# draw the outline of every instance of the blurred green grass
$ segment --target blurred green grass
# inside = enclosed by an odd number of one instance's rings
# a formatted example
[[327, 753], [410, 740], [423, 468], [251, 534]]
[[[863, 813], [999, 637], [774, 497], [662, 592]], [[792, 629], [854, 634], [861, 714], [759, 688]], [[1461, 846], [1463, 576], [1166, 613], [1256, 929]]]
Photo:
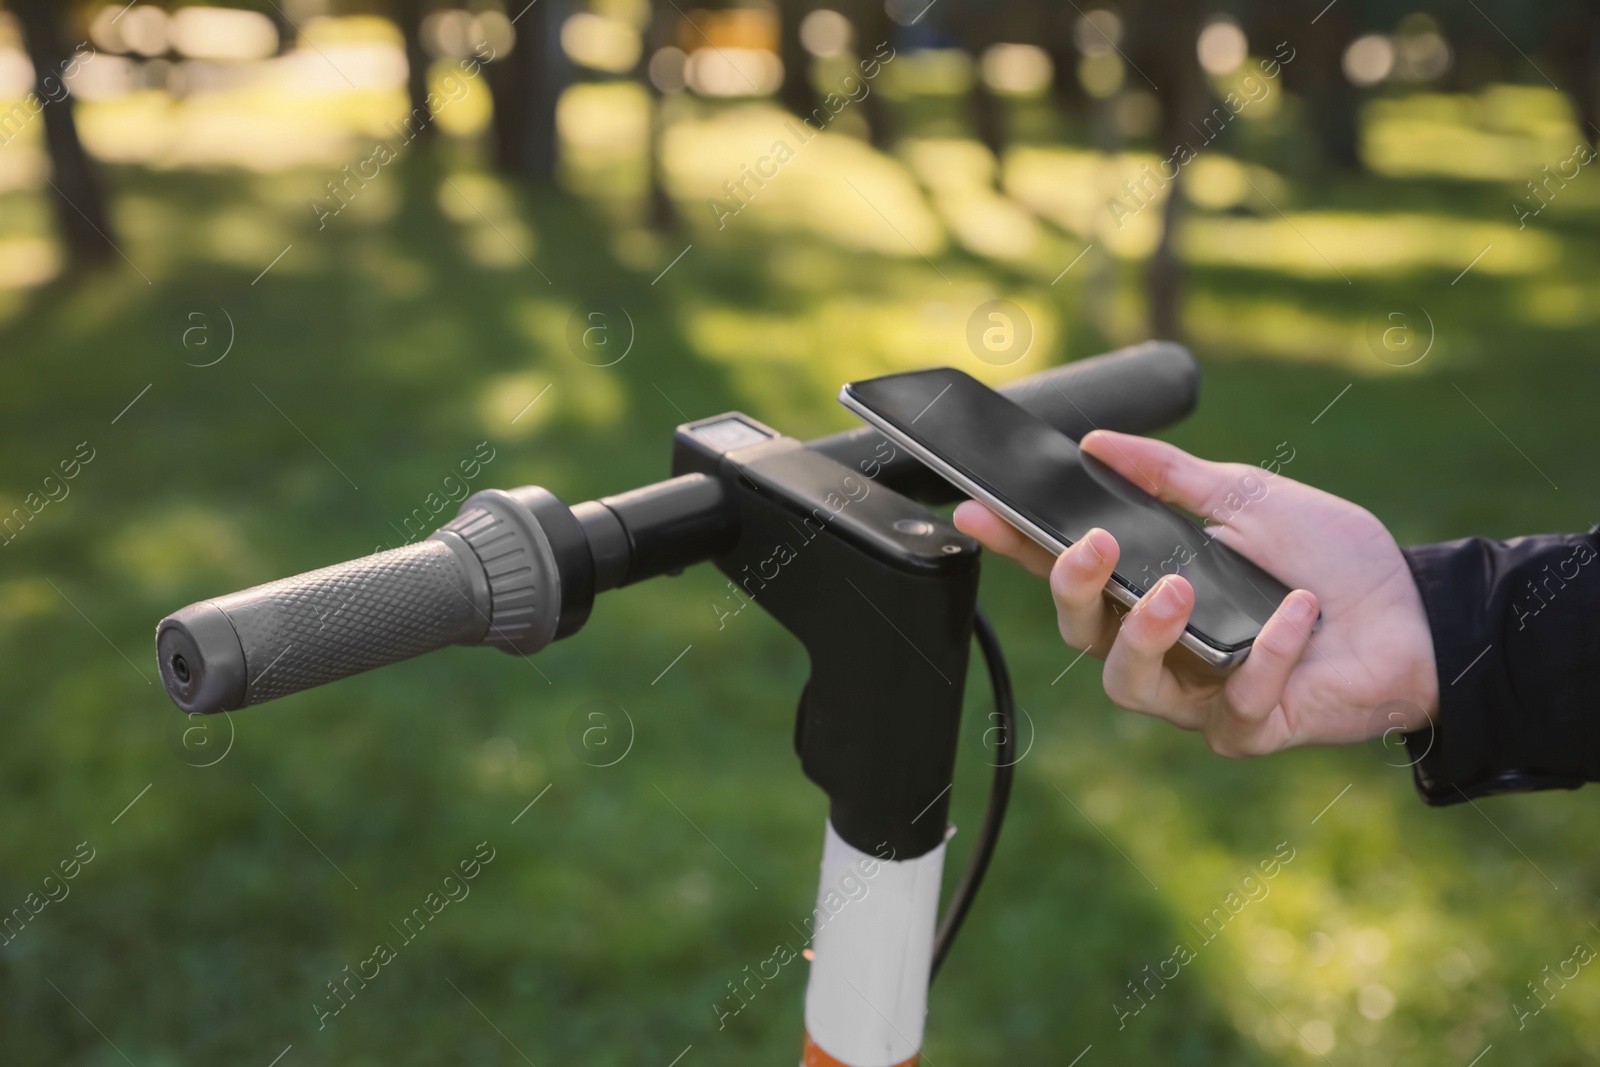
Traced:
[[[86, 439], [97, 456], [0, 556], [0, 664], [8, 726], [0, 753], [0, 907], [14, 907], [85, 839], [97, 859], [0, 953], [0, 1032], [9, 1062], [134, 1062], [268, 1062], [290, 1043], [297, 1063], [629, 1063], [727, 1064], [792, 1061], [800, 1034], [804, 968], [790, 967], [722, 1031], [711, 1004], [810, 911], [825, 807], [790, 750], [804, 657], [778, 626], [748, 611], [720, 631], [709, 604], [723, 584], [708, 567], [603, 597], [585, 631], [528, 661], [457, 648], [233, 716], [233, 749], [211, 768], [187, 766], [173, 742], [181, 721], [154, 681], [149, 642], [156, 620], [183, 603], [369, 552], [483, 439], [498, 450], [478, 485], [543, 484], [572, 503], [665, 477], [673, 425], [735, 407], [802, 437], [849, 425], [825, 384], [917, 362], [897, 345], [944, 271], [1035, 302], [1058, 322], [1056, 343], [1011, 370], [1019, 374], [1131, 339], [1101, 302], [1138, 307], [1135, 267], [1115, 263], [1055, 287], [953, 249], [931, 263], [744, 231], [704, 241], [655, 283], [677, 246], [629, 257], [634, 234], [600, 206], [552, 193], [506, 193], [538, 265], [486, 266], [471, 221], [442, 209], [445, 176], [472, 172], [444, 148], [397, 164], [383, 210], [316, 230], [303, 199], [322, 177], [111, 171], [124, 248], [155, 282], [122, 268], [11, 300], [1, 330], [0, 438], [8, 509]], [[991, 563], [983, 587], [1036, 733], [990, 879], [931, 998], [928, 1063], [1066, 1062], [1091, 1043], [1097, 1063], [1310, 1064], [1301, 1034], [1334, 1034], [1334, 1063], [1457, 1064], [1502, 1041], [1524, 1062], [1576, 1065], [1600, 1053], [1600, 991], [1579, 980], [1520, 1034], [1509, 1003], [1591, 933], [1596, 819], [1588, 796], [1544, 795], [1431, 812], [1378, 748], [1299, 751], [1245, 764], [1216, 759], [1195, 738], [1110, 709], [1091, 660], [1071, 669], [1041, 585]], [[1588, 527], [1600, 480], [1580, 437], [1599, 375], [1590, 356], [1596, 228], [1587, 216], [1549, 231], [1561, 254], [1531, 276], [1421, 268], [1345, 281], [1203, 265], [1191, 275], [1191, 298], [1236, 307], [1234, 329], [1252, 331], [1251, 301], [1273, 300], [1328, 319], [1360, 320], [1398, 300], [1427, 306], [1439, 333], [1435, 353], [1407, 372], [1347, 359], [1274, 358], [1196, 342], [1207, 375], [1200, 411], [1168, 436], [1202, 455], [1253, 462], [1294, 447], [1286, 473], [1368, 505], [1404, 542]], [[1120, 1031], [1113, 1004], [1280, 841], [1297, 858], [1193, 965]], [[498, 851], [474, 885], [319, 1033], [313, 1004], [482, 840]], [[1372, 178], [1303, 192], [1311, 207], [1386, 216], [1410, 207], [1464, 222], [1506, 220], [1498, 188]], [[956, 787], [951, 876], [959, 872], [985, 797], [986, 681], [974, 669]], [[567, 308], [598, 297], [627, 307], [638, 335], [617, 367], [586, 367], [561, 345]], [[564, 740], [571, 714], [591, 698], [627, 708], [638, 733], [629, 758], [605, 770], [580, 764]], [[238, 329], [229, 358], [205, 370], [179, 340], [198, 310], [217, 331], [223, 307]], [[846, 294], [842, 319], [799, 341], [785, 333]], [[1530, 312], [1544, 293], [1569, 291], [1559, 323]], [[509, 419], [550, 382], [552, 390], [514, 426]]]

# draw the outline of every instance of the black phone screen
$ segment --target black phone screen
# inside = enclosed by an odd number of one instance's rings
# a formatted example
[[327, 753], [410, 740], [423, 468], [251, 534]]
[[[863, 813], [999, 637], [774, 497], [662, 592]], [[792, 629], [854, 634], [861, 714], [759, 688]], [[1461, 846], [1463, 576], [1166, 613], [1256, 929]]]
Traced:
[[1140, 597], [1165, 573], [1181, 573], [1195, 588], [1195, 606], [1188, 628], [1209, 645], [1229, 652], [1248, 645], [1290, 590], [1260, 568], [1212, 538], [1186, 518], [1104, 464], [1080, 452], [1074, 440], [962, 371], [944, 368], [853, 382], [845, 388], [859, 403], [1067, 546], [1097, 525], [1117, 538], [1121, 551], [1114, 579]]

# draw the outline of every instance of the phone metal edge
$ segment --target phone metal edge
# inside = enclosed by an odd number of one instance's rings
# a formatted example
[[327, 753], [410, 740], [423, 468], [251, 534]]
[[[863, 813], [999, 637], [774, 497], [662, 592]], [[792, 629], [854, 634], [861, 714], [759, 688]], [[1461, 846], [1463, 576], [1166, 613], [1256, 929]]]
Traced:
[[[1006, 520], [1042, 546], [1059, 556], [1068, 547], [942, 459], [867, 408], [851, 394], [848, 383], [841, 387], [838, 399], [842, 405], [979, 502], [1001, 514]], [[1251, 644], [1231, 651], [1216, 648], [1197, 636], [1186, 627], [1178, 642], [1212, 668], [1225, 672], [1248, 656]], [[1130, 609], [1138, 603], [1138, 597], [1112, 577], [1103, 590], [1119, 603]]]

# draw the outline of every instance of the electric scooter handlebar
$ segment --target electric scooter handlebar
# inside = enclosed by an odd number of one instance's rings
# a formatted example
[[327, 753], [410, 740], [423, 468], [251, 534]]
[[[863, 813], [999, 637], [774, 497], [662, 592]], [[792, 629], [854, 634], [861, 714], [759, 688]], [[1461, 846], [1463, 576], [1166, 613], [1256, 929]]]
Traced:
[[553, 494], [532, 486], [511, 491], [487, 490], [465, 500], [456, 518], [422, 541], [187, 606], [159, 623], [157, 634], [158, 664], [167, 692], [184, 712], [232, 711], [454, 644], [485, 644], [526, 655], [579, 628], [593, 599], [592, 571], [579, 566], [591, 550], [577, 518]]
[[[524, 657], [577, 630], [587, 618], [595, 594], [721, 556], [737, 542], [739, 520], [720, 481], [701, 472], [571, 507], [540, 487], [482, 491], [465, 500], [457, 517], [423, 541], [187, 606], [162, 620], [157, 629], [158, 665], [165, 688], [178, 707], [190, 714], [240, 709], [457, 643], [491, 645]], [[1149, 343], [1051, 369], [1002, 388], [1012, 399], [1076, 439], [1095, 427], [1142, 433], [1175, 422], [1193, 410], [1198, 394], [1199, 370], [1187, 350], [1172, 343]], [[887, 487], [930, 504], [958, 498], [950, 486], [868, 428], [822, 438], [807, 446]]]

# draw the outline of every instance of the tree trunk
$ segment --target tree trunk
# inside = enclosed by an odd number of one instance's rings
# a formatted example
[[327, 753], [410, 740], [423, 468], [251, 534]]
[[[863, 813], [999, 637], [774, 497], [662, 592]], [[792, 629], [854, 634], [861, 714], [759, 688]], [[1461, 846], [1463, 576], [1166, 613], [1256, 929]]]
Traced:
[[1367, 93], [1352, 85], [1343, 70], [1343, 50], [1361, 31], [1346, 5], [1333, 5], [1311, 33], [1296, 30], [1291, 23], [1275, 19], [1271, 39], [1262, 41], [1264, 53], [1285, 40], [1293, 50], [1294, 60], [1283, 67], [1282, 84], [1287, 90], [1302, 94], [1321, 152], [1321, 161], [1308, 156], [1300, 178], [1313, 181], [1333, 173], [1359, 171], [1360, 110]]
[[56, 20], [63, 9], [53, 0], [25, 0], [17, 6], [30, 59], [35, 69], [35, 92], [43, 107], [47, 153], [52, 167], [50, 201], [70, 267], [78, 268], [103, 262], [116, 254], [103, 192], [78, 135], [71, 96], [63, 92], [61, 75], [71, 62], [71, 53], [64, 47]]
[[566, 63], [558, 41], [562, 11], [559, 0], [537, 0], [518, 21], [516, 43], [509, 59], [491, 66], [500, 70], [492, 83], [494, 95], [494, 123], [497, 139], [497, 163], [505, 172], [536, 182], [553, 182], [557, 166], [556, 106], [566, 79]]
[[[884, 0], [866, 0], [860, 23], [856, 26], [857, 35], [853, 49], [859, 59], [866, 60], [875, 57], [880, 46], [887, 45], [892, 47], [897, 27], [889, 17]], [[888, 152], [893, 148], [895, 133], [889, 104], [874, 83], [862, 103], [869, 128], [870, 143], [881, 151]]]
[[1596, 71], [1596, 62], [1600, 60], [1600, 21], [1591, 5], [1578, 5], [1557, 26], [1558, 31], [1550, 42], [1555, 79], [1572, 105], [1582, 136], [1591, 143], [1600, 143], [1600, 78]]
[[648, 150], [649, 185], [648, 225], [659, 233], [669, 233], [677, 228], [677, 214], [673, 203], [665, 187], [663, 153], [663, 143], [666, 124], [665, 99], [658, 94], [652, 101]]
[[425, 12], [424, 0], [395, 0], [395, 14], [402, 32], [408, 69], [407, 90], [413, 126], [419, 138], [431, 135], [433, 124], [427, 102], [429, 57], [421, 42], [421, 25]]
[[274, 3], [266, 13], [273, 23], [278, 33], [278, 45], [277, 54], [283, 55], [293, 50], [298, 40], [298, 30], [296, 26], [278, 4]]
[[1053, 106], [1066, 122], [1073, 116], [1084, 114], [1093, 102], [1080, 84], [1077, 73], [1078, 54], [1068, 29], [1062, 37], [1051, 39], [1048, 50], [1054, 70], [1051, 91]]
[[1184, 176], [1181, 171], [1169, 186], [1167, 199], [1162, 206], [1162, 231], [1160, 240], [1148, 266], [1146, 279], [1151, 335], [1157, 339], [1181, 340], [1181, 311], [1184, 282], [1182, 265], [1176, 250], [1176, 236], [1183, 211], [1183, 190]]
[[667, 122], [666, 110], [667, 98], [653, 83], [648, 72], [653, 55], [669, 41], [675, 13], [657, 8], [645, 32], [643, 49], [636, 74], [649, 97], [650, 111], [646, 150], [648, 187], [646, 213], [649, 227], [659, 233], [668, 233], [676, 228], [677, 217], [673, 203], [665, 188], [663, 161], [663, 145]]
[[1006, 119], [1004, 102], [982, 82], [981, 76], [974, 83], [972, 103], [975, 130], [978, 140], [991, 150], [997, 163], [1001, 161], [1004, 149]]
[[[1149, 3], [1127, 8], [1126, 24], [1131, 28], [1131, 50], [1140, 69], [1160, 77], [1155, 90], [1161, 109], [1159, 152], [1165, 157], [1181, 144], [1195, 145], [1195, 121], [1201, 118], [1211, 97], [1195, 52], [1203, 10], [1178, 0], [1167, 3]], [[1162, 208], [1162, 235], [1147, 267], [1146, 282], [1150, 327], [1153, 337], [1181, 340], [1181, 309], [1183, 290], [1183, 267], [1176, 248], [1177, 234], [1183, 211], [1183, 177], [1181, 171], [1167, 187], [1167, 199]]]
[[778, 0], [780, 20], [779, 35], [780, 58], [783, 66], [783, 78], [778, 97], [784, 107], [799, 116], [808, 115], [816, 105], [816, 97], [810, 82], [810, 57], [801, 40], [800, 25], [807, 11], [802, 0]]

